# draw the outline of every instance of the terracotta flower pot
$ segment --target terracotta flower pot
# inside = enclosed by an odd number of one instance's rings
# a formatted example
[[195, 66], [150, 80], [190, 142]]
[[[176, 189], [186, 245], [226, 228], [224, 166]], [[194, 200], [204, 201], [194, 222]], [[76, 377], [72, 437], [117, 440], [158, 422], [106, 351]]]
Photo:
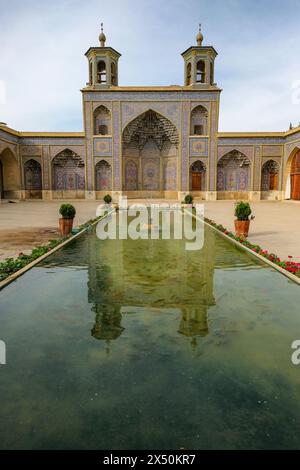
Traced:
[[67, 236], [71, 233], [73, 226], [73, 220], [75, 219], [59, 218], [59, 228], [61, 236]]
[[235, 226], [236, 236], [243, 238], [249, 237], [248, 236], [250, 223], [250, 220], [235, 220]]

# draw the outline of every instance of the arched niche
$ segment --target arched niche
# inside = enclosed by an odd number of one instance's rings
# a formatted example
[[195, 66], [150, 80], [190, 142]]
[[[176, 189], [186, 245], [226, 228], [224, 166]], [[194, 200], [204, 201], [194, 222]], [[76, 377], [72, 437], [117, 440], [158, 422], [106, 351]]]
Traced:
[[103, 105], [100, 105], [95, 109], [93, 114], [94, 120], [94, 135], [111, 135], [111, 114], [108, 108]]
[[32, 199], [42, 199], [42, 172], [41, 165], [36, 159], [30, 159], [24, 162], [23, 168], [24, 174], [24, 178], [25, 198]]
[[0, 154], [0, 195], [1, 199], [19, 199], [20, 195], [20, 171], [18, 162], [15, 156], [9, 148], [5, 148]]
[[63, 199], [76, 198], [81, 199], [85, 197], [85, 165], [83, 160], [80, 156], [70, 149], [67, 148], [62, 151], [53, 158], [51, 167], [52, 171], [52, 184], [53, 196], [54, 198]]

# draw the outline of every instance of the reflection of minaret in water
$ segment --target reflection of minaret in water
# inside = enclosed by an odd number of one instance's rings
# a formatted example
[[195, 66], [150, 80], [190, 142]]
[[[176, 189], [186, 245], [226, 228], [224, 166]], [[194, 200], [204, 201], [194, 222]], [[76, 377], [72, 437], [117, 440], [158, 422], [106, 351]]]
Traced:
[[183, 335], [191, 338], [191, 344], [193, 348], [197, 348], [197, 337], [204, 337], [208, 335], [209, 331], [208, 327], [207, 312], [208, 308], [205, 304], [200, 306], [189, 306], [182, 308], [182, 316], [178, 331], [179, 333]]
[[98, 340], [102, 340], [106, 341], [107, 347], [107, 353], [109, 354], [110, 341], [115, 340], [121, 335], [125, 328], [121, 326], [122, 316], [118, 307], [114, 308], [112, 307], [110, 311], [104, 311], [106, 310], [105, 306], [95, 304], [92, 309], [96, 314], [95, 319], [95, 323], [91, 331], [91, 335]]

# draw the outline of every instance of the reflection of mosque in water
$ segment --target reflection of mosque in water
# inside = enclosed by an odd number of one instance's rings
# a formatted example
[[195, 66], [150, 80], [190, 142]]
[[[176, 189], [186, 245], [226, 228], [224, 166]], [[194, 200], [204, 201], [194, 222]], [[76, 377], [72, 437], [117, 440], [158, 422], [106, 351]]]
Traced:
[[142, 240], [127, 240], [101, 241], [93, 236], [89, 237], [89, 274], [88, 289], [89, 303], [93, 304], [92, 310], [96, 313], [94, 326], [91, 333], [94, 338], [109, 342], [118, 338], [124, 330], [122, 319], [127, 312], [139, 314], [143, 312], [166, 313], [173, 311], [177, 312], [181, 317], [176, 332], [191, 338], [191, 342], [194, 347], [197, 343], [197, 338], [206, 336], [209, 332], [208, 325], [208, 309], [215, 304], [213, 290], [215, 235], [206, 232], [204, 249], [200, 251], [186, 251], [182, 241]]

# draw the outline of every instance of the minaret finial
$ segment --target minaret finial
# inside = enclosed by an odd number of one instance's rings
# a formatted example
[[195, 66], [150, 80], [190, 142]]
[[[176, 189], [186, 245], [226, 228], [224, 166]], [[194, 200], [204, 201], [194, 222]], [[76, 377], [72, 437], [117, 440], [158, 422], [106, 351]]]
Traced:
[[202, 46], [203, 38], [202, 29], [202, 25], [203, 24], [199, 23], [199, 31], [196, 37], [197, 45], [201, 47]]
[[101, 22], [101, 32], [99, 36], [100, 45], [101, 47], [105, 47], [106, 37], [103, 31], [103, 22]]

